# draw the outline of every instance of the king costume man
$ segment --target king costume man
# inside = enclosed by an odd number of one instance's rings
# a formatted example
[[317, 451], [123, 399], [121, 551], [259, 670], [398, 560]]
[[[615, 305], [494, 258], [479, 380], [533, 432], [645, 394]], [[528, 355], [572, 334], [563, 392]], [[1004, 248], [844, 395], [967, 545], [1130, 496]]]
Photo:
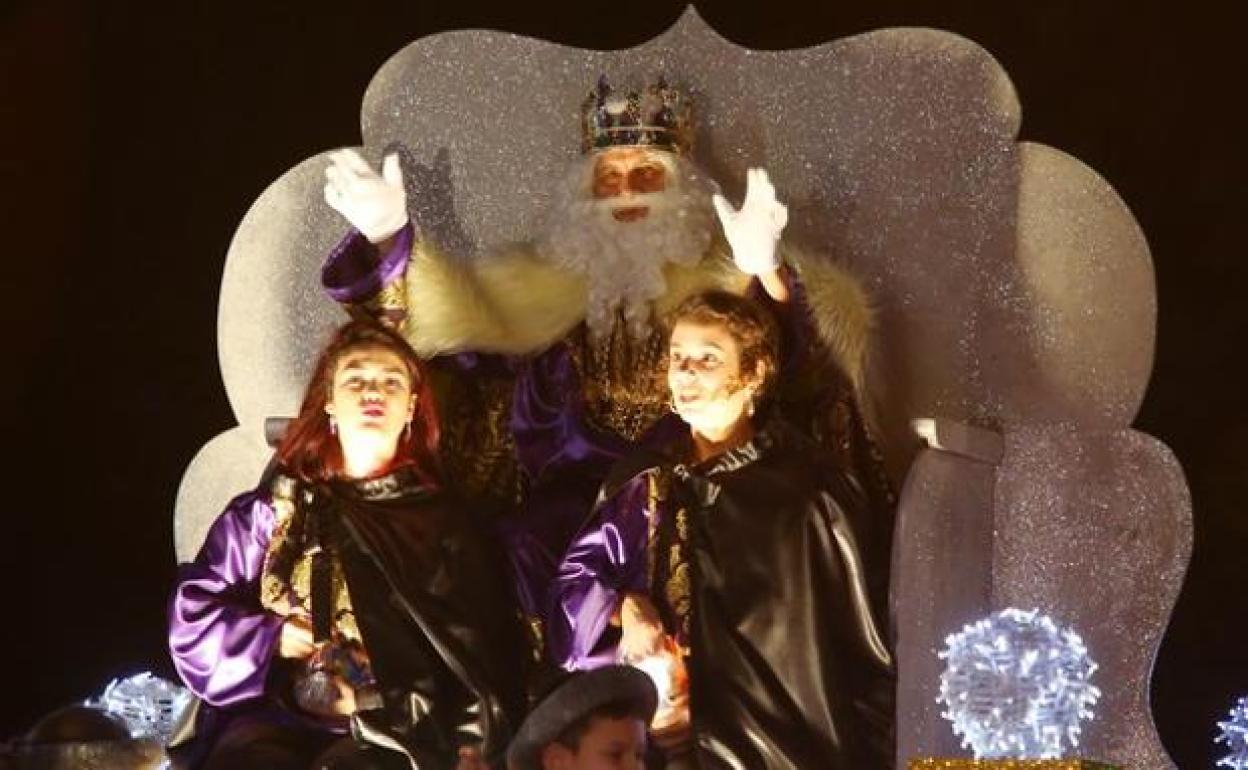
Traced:
[[658, 447], [681, 433], [684, 426], [667, 405], [664, 315], [684, 299], [707, 288], [757, 294], [771, 305], [783, 328], [782, 384], [776, 404], [786, 417], [830, 451], [869, 493], [869, 520], [858, 523], [873, 590], [886, 592], [894, 500], [859, 403], [870, 320], [865, 294], [854, 280], [827, 260], [778, 242], [788, 217], [763, 169], [749, 170], [744, 204], [736, 211], [718, 192], [718, 186], [688, 158], [694, 131], [690, 102], [661, 80], [640, 93], [614, 94], [603, 77], [582, 106], [582, 157], [562, 180], [544, 229], [532, 243], [470, 261], [453, 258], [439, 250], [409, 218], [398, 156], [385, 157], [380, 175], [350, 149], [335, 153], [326, 172], [325, 198], [354, 228], [329, 255], [321, 277], [330, 296], [353, 312], [378, 315], [401, 330], [418, 353], [439, 363], [447, 477], [458, 481], [469, 499], [494, 506], [523, 608], [540, 651], [545, 595], [564, 550], [584, 522], [613, 463], [637, 447]]

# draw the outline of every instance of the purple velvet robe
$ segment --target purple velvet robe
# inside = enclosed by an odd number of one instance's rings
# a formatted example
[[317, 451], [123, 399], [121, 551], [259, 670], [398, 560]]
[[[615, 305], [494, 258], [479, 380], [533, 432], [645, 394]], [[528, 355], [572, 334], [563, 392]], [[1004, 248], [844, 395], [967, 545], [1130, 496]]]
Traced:
[[176, 587], [169, 605], [169, 646], [174, 665], [189, 689], [207, 703], [221, 708], [263, 696], [284, 619], [260, 606], [260, 583], [266, 551], [275, 525], [275, 513], [267, 498], [253, 491], [235, 498], [212, 526], [195, 561], [179, 565]]

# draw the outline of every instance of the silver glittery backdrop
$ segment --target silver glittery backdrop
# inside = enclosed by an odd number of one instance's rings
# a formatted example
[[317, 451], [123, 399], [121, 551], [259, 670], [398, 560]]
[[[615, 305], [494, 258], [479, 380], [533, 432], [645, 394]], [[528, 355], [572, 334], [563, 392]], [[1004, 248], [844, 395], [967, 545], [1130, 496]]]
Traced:
[[[975, 360], [979, 326], [1022, 311], [1021, 288], [998, 278], [1013, 259], [1018, 188], [1018, 103], [1004, 71], [983, 49], [950, 33], [920, 29], [885, 30], [798, 51], [763, 52], [744, 49], [717, 36], [691, 10], [672, 29], [650, 42], [625, 51], [589, 52], [493, 32], [467, 31], [442, 34], [411, 44], [383, 65], [365, 95], [362, 124], [366, 146], [407, 145], [424, 167], [418, 173], [436, 200], [416, 217], [440, 241], [481, 250], [530, 237], [550, 203], [551, 185], [579, 153], [579, 106], [601, 72], [618, 87], [647, 83], [660, 74], [697, 97], [700, 124], [693, 156], [738, 201], [747, 167], [765, 166], [790, 209], [789, 240], [839, 259], [859, 272], [880, 306], [880, 382], [887, 434], [900, 446], [911, 413], [969, 417], [998, 411]], [[949, 301], [957, 297], [963, 312], [949, 313]], [[940, 362], [926, 361], [921, 353], [940, 353]], [[899, 469], [907, 459], [903, 450], [892, 462]]]
[[[1080, 628], [1098, 661], [1118, 675], [1088, 741], [1102, 758], [1143, 769], [1168, 767], [1146, 711], [1147, 671], [1191, 545], [1186, 502], [1149, 510], [1170, 523], [1138, 530], [1138, 539], [1106, 543], [1126, 576], [1135, 564], [1156, 564], [1151, 592], [1127, 590], [1123, 577], [1092, 598], [1061, 570], [1042, 576], [1005, 568], [1001, 555], [1095, 548], [1094, 539], [1031, 542], [1055, 529], [1025, 529], [1012, 514], [1048, 494], [1015, 462], [1018, 432], [1068, 424], [1072, 442], [1127, 429], [1140, 403], [1152, 364], [1155, 300], [1149, 251], [1134, 219], [1107, 183], [1072, 157], [1016, 139], [1022, 115], [1013, 87], [999, 64], [978, 45], [950, 33], [923, 29], [886, 29], [797, 51], [757, 52], [723, 40], [690, 9], [668, 32], [633, 50], [589, 52], [493, 31], [443, 32], [408, 45], [381, 68], [365, 95], [361, 127], [367, 156], [375, 162], [395, 142], [409, 147], [405, 160], [415, 219], [448, 249], [471, 259], [507, 242], [528, 240], [546, 212], [552, 185], [579, 151], [578, 107], [601, 71], [619, 88], [637, 87], [660, 75], [697, 96], [701, 120], [694, 157], [738, 200], [747, 166], [766, 166], [792, 213], [786, 238], [846, 264], [862, 278], [878, 307], [871, 380], [889, 463], [900, 478], [918, 446], [907, 426], [917, 416], [997, 428], [1014, 450], [990, 475], [978, 461], [934, 450], [916, 465], [899, 513], [898, 574], [922, 573], [934, 592], [924, 597], [897, 592], [901, 668], [899, 758], [944, 752], [944, 729], [924, 703], [936, 696], [920, 672], [945, 635], [1025, 586], [1050, 588], [1044, 609]], [[322, 157], [294, 167], [259, 198], [239, 228], [227, 260], [221, 298], [219, 341], [223, 376], [240, 427], [205, 447], [182, 480], [177, 512], [178, 556], [187, 559], [230, 494], [252, 484], [264, 465], [261, 420], [294, 412], [315, 351], [343, 315], [321, 295], [316, 270], [345, 225], [320, 199]], [[1184, 489], [1171, 464], [1107, 460], [1096, 467], [1158, 501]], [[1059, 487], [1069, 505], [1091, 498], [1095, 489], [1075, 485]], [[1116, 636], [1100, 625], [1111, 619], [1125, 623]], [[1071, 507], [1064, 515], [1078, 523], [1085, 508]]]
[[1104, 691], [1094, 719], [1084, 725], [1085, 756], [1102, 757], [1129, 768], [1159, 768], [1169, 764], [1150, 721], [1123, 717], [1148, 714], [1148, 687], [1153, 659], [1178, 593], [1191, 545], [1190, 499], [1180, 467], [1170, 451], [1157, 440], [1132, 430], [1096, 429], [1073, 424], [1024, 425], [1006, 432], [1006, 453], [998, 469], [995, 524], [998, 534], [993, 548], [994, 607], [1037, 608], [1080, 633], [1100, 668], [1093, 681]]
[[971, 441], [958, 441], [944, 435], [936, 448], [924, 449], [914, 460], [901, 491], [903, 506], [895, 534], [893, 588], [890, 604], [896, 625], [894, 644], [898, 660], [897, 737], [901, 759], [916, 755], [950, 757], [966, 754], [938, 705], [939, 681], [945, 664], [936, 655], [944, 646], [944, 637], [981, 618], [992, 602], [993, 576], [991, 559], [959, 558], [966, 554], [990, 554], [993, 548], [993, 497], [1000, 450], [984, 452]]

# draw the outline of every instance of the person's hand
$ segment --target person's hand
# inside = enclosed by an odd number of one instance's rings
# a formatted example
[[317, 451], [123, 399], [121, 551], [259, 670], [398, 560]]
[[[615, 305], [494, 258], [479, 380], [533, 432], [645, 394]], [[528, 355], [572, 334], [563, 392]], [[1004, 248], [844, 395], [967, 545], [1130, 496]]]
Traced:
[[650, 738], [666, 752], [687, 747], [691, 739], [691, 723], [688, 693], [681, 693], [674, 699], [659, 706], [650, 725]]
[[635, 661], [658, 654], [663, 651], [664, 630], [657, 610], [647, 597], [637, 594], [626, 594], [620, 605], [621, 638], [618, 648], [618, 655], [622, 661]]
[[313, 655], [317, 649], [310, 620], [304, 614], [292, 613], [287, 615], [281, 629], [278, 647], [279, 656], [290, 659], [305, 659]]
[[324, 194], [326, 202], [343, 216], [373, 244], [382, 243], [396, 234], [408, 221], [405, 192], [398, 154], [387, 155], [383, 160], [381, 175], [374, 171], [357, 151], [345, 149], [330, 154], [330, 164], [325, 170], [326, 180]]
[[746, 195], [740, 210], [736, 210], [720, 193], [713, 195], [712, 200], [724, 231], [725, 237], [732, 249], [734, 263], [741, 271], [750, 275], [762, 275], [774, 272], [779, 266], [777, 245], [788, 218], [787, 208], [776, 199], [775, 189], [763, 168], [750, 168], [747, 172]]
[[338, 697], [332, 709], [333, 714], [339, 716], [349, 716], [355, 713], [358, 709], [355, 694], [355, 690], [345, 681], [339, 677], [334, 676], [334, 685], [338, 693]]

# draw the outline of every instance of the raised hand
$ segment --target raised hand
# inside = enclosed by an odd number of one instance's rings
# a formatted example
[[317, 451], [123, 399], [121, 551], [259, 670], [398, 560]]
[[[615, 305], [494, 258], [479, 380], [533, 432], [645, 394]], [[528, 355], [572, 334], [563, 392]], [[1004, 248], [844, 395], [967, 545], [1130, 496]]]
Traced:
[[732, 249], [734, 262], [739, 269], [750, 275], [764, 275], [778, 269], [777, 245], [788, 218], [787, 208], [776, 199], [775, 189], [763, 168], [750, 168], [747, 172], [747, 183], [745, 199], [740, 209], [736, 210], [722, 195], [715, 194], [712, 199], [727, 241]]
[[372, 243], [377, 244], [389, 239], [407, 223], [408, 218], [403, 180], [398, 155], [392, 154], [384, 157], [381, 174], [377, 174], [355, 150], [345, 149], [330, 154], [330, 164], [325, 170], [326, 180], [324, 194], [326, 202], [343, 216]]

